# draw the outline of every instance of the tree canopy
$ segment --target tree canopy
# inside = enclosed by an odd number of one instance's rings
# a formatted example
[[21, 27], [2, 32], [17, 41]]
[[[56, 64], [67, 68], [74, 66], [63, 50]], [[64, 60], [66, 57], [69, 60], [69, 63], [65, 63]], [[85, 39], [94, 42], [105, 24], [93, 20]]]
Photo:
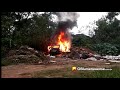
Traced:
[[13, 49], [18, 47], [22, 45], [28, 45], [35, 48], [39, 50], [43, 50], [44, 51], [48, 48], [46, 48], [50, 40], [49, 40], [52, 33], [54, 33], [56, 27], [56, 23], [53, 22], [51, 18], [52, 18], [51, 14], [53, 13], [48, 12], [42, 13], [44, 14], [40, 14], [37, 12], [32, 13], [34, 12], [2, 12], [1, 17], [1, 22], [2, 34], [1, 38], [2, 36], [2, 52], [3, 50], [2, 57], [4, 53], [4, 52], [10, 49]]
[[[22, 45], [28, 45], [37, 49], [41, 51], [46, 51], [48, 46], [50, 42], [50, 38], [55, 31], [58, 23], [53, 22], [52, 19], [52, 15], [54, 14], [55, 16], [55, 12], [45, 12], [41, 14], [40, 14], [37, 12], [2, 12], [1, 15], [1, 26], [2, 32], [1, 37], [2, 45], [1, 43], [2, 56], [4, 56], [7, 51], [11, 49], [17, 48]], [[119, 12], [110, 12], [106, 15], [108, 16], [103, 17], [97, 21], [96, 22], [97, 28], [94, 29], [95, 33], [96, 34], [92, 36], [94, 37], [90, 37], [83, 35], [73, 35], [72, 45], [73, 44], [76, 46], [93, 46], [94, 48], [95, 44], [97, 48], [102, 47], [103, 45], [109, 45], [110, 47], [113, 46], [114, 50], [117, 50], [117, 53], [120, 53], [120, 20], [119, 20], [115, 17], [120, 14]], [[97, 50], [98, 49], [93, 49], [93, 50]], [[107, 47], [105, 48], [110, 48], [108, 47]], [[110, 50], [112, 50], [111, 47]], [[102, 45], [100, 44], [104, 44]], [[106, 43], [108, 44], [105, 44]]]
[[119, 14], [115, 12], [109, 12], [107, 16], [100, 19], [96, 22], [97, 28], [93, 31], [95, 31], [95, 34], [93, 38], [94, 38], [96, 43], [105, 43], [103, 42], [114, 44], [120, 44], [120, 20], [119, 20], [114, 16], [117, 16]]

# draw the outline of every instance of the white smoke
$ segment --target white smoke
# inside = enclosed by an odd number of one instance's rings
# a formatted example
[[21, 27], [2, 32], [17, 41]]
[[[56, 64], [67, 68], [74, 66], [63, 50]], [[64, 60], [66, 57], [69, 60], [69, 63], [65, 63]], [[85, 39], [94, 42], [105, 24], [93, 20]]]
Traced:
[[69, 20], [73, 22], [74, 21], [76, 21], [79, 16], [80, 15], [76, 12], [56, 12], [57, 17], [58, 15], [58, 20], [56, 21], [65, 21]]

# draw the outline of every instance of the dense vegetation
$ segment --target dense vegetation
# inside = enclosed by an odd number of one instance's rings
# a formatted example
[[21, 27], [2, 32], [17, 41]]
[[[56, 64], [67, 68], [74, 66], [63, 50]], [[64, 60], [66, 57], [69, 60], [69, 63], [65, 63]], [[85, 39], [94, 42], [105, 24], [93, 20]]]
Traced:
[[83, 35], [78, 35], [73, 36], [73, 44], [77, 46], [85, 46], [90, 48], [98, 53], [102, 55], [108, 54], [109, 55], [116, 55], [120, 54], [120, 20], [119, 20], [115, 17], [120, 14], [116, 12], [110, 12], [106, 15], [108, 16], [103, 17], [97, 21], [96, 21], [95, 25], [96, 23], [97, 28], [94, 29], [95, 35], [92, 35], [92, 37], [90, 37]]
[[52, 18], [52, 13], [46, 12], [42, 14], [40, 14], [37, 12], [6, 12], [2, 12], [1, 19], [2, 37], [2, 43], [1, 52], [3, 58], [5, 55], [9, 50], [17, 48], [22, 45], [27, 45], [35, 48], [36, 49], [44, 51], [47, 49], [47, 45], [48, 45], [50, 40], [49, 40], [52, 34], [56, 29], [56, 23], [53, 23]]
[[[38, 14], [38, 12], [2, 12], [1, 15], [1, 27], [2, 31], [1, 40], [2, 44], [1, 45], [1, 56], [4, 57], [9, 50], [17, 48], [22, 45], [27, 45], [35, 48], [36, 49], [43, 51], [46, 51], [49, 44], [50, 38], [55, 31], [56, 29], [57, 23], [56, 23], [52, 21], [52, 17], [53, 13], [50, 12], [46, 12], [42, 14]], [[107, 16], [103, 17], [97, 21], [96, 22], [97, 28], [94, 29], [95, 35], [94, 35], [91, 37], [90, 37], [83, 35], [73, 35], [73, 39], [72, 42], [74, 46], [85, 46], [101, 54], [110, 54], [115, 55], [120, 54], [120, 20], [119, 20], [115, 17], [120, 14], [116, 12], [109, 12]]]

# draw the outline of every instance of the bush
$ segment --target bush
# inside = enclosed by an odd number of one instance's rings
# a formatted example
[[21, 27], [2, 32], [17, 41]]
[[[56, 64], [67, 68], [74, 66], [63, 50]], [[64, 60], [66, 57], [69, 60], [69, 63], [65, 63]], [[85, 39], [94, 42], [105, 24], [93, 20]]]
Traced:
[[118, 50], [118, 54], [120, 54], [120, 44], [116, 44], [118, 45], [114, 45]]
[[117, 47], [113, 45], [108, 43], [102, 43], [104, 44], [100, 43], [102, 44], [95, 44], [93, 47], [93, 48], [98, 54], [105, 55], [118, 55], [118, 49], [116, 48]]

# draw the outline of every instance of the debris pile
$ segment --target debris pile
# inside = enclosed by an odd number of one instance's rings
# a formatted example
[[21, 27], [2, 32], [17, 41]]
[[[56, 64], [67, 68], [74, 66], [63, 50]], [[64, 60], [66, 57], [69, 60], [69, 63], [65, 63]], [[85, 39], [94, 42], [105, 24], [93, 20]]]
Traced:
[[94, 56], [95, 52], [92, 51], [86, 48], [74, 47], [75, 48], [71, 48], [70, 52], [66, 53], [65, 52], [62, 56], [73, 59], [86, 59]]
[[120, 60], [120, 55], [116, 56], [107, 55], [102, 57], [105, 59], [112, 60]]
[[30, 63], [28, 64], [33, 63], [31, 64], [36, 63], [49, 61], [49, 57], [48, 57], [43, 53], [36, 50], [35, 49], [28, 46], [22, 46], [17, 50], [10, 50], [6, 58], [6, 60], [8, 60], [13, 63], [15, 64], [22, 63]]
[[[52, 56], [49, 54], [50, 55], [46, 55], [42, 52], [35, 50], [35, 49], [28, 46], [21, 46], [19, 49], [15, 50], [11, 50], [9, 51], [7, 57], [4, 59], [7, 63], [11, 62], [9, 63], [16, 64], [22, 63], [33, 64], [51, 64], [49, 63], [55, 64], [59, 63], [60, 65], [61, 61], [61, 59], [63, 59], [65, 60], [62, 60], [62, 62], [64, 61], [75, 60], [80, 60], [80, 59], [93, 61], [102, 60], [109, 60], [107, 61], [113, 60], [111, 61], [112, 63], [114, 59], [114, 62], [120, 62], [120, 55], [116, 56], [109, 56], [111, 55], [107, 56], [108, 55], [104, 56], [99, 55], [92, 51], [86, 48], [75, 47], [71, 48], [70, 52], [62, 52], [61, 54]], [[55, 60], [58, 58], [60, 58], [60, 63], [59, 60]]]
[[120, 55], [116, 56], [106, 55], [107, 56], [102, 56], [103, 59], [108, 61], [113, 62], [120, 63]]

